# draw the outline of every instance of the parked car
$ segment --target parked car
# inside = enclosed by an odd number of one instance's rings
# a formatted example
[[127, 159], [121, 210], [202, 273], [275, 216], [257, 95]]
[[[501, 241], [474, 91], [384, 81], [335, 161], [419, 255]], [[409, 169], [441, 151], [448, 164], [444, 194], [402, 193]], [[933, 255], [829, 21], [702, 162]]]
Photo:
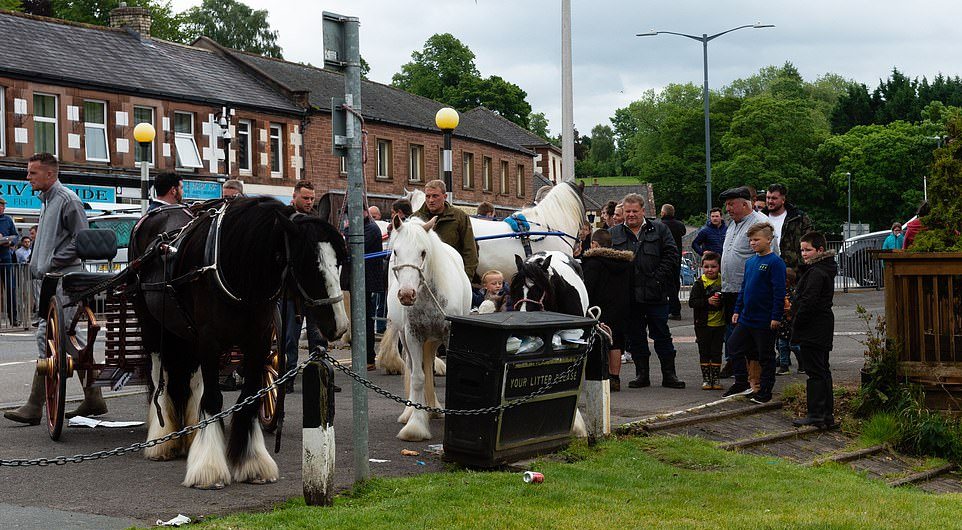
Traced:
[[686, 251], [682, 254], [680, 274], [680, 285], [685, 286], [689, 286], [693, 285], [698, 276], [698, 269], [691, 257], [691, 252]]

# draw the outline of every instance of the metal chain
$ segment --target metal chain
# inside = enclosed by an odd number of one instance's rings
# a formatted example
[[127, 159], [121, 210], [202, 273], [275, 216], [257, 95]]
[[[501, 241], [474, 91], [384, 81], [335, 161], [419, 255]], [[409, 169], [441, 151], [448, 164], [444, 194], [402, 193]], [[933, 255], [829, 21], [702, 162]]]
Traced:
[[310, 354], [308, 358], [274, 381], [274, 383], [262, 389], [227, 409], [198, 423], [155, 439], [137, 443], [124, 447], [70, 456], [59, 456], [52, 458], [18, 459], [0, 460], [0, 467], [18, 467], [35, 466], [62, 465], [69, 463], [79, 463], [91, 460], [96, 460], [138, 451], [164, 443], [171, 440], [183, 437], [195, 431], [200, 430], [236, 412], [242, 408], [251, 405], [272, 390], [285, 383], [307, 364], [320, 358], [322, 354], [326, 356], [327, 352], [323, 348], [319, 348]]
[[96, 460], [143, 450], [187, 435], [197, 430], [201, 430], [249, 405], [295, 376], [297, 372], [309, 363], [323, 358], [354, 380], [374, 392], [398, 403], [431, 413], [451, 415], [484, 415], [499, 412], [523, 404], [545, 393], [558, 383], [574, 376], [591, 350], [598, 334], [597, 328], [593, 328], [588, 340], [586, 350], [563, 372], [556, 375], [545, 385], [528, 395], [501, 405], [477, 409], [455, 410], [428, 406], [405, 399], [379, 387], [355, 372], [330, 355], [325, 348], [319, 348], [312, 352], [307, 359], [291, 369], [272, 384], [223, 411], [197, 423], [159, 438], [137, 443], [124, 447], [70, 456], [59, 456], [51, 458], [20, 459], [0, 460], [0, 467], [20, 467], [58, 465]]
[[429, 406], [406, 399], [379, 387], [344, 365], [323, 350], [322, 356], [339, 370], [362, 385], [380, 395], [400, 404], [431, 413], [456, 416], [483, 415], [495, 413], [523, 404], [545, 393], [558, 383], [575, 375], [575, 371], [580, 369], [584, 361], [594, 345], [598, 332], [596, 328], [592, 328], [585, 351], [563, 372], [554, 376], [548, 383], [528, 395], [500, 405], [476, 409], [449, 409]]

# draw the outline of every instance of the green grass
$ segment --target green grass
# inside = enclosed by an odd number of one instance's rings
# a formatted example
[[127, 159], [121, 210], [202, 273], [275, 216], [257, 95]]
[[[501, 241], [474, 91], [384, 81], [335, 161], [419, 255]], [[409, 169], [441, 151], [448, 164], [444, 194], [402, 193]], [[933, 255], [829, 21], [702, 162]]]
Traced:
[[[619, 176], [617, 177], [599, 177], [597, 178], [599, 186], [635, 185], [641, 185], [641, 182], [638, 177], [628, 176]], [[587, 186], [593, 185], [594, 179], [592, 178], [579, 178], [578, 181], [583, 183]]]
[[867, 420], [861, 425], [860, 442], [866, 447], [883, 444], [894, 446], [899, 441], [900, 427], [898, 419], [894, 414], [888, 413], [878, 413]]
[[305, 507], [302, 500], [291, 501], [268, 513], [213, 518], [196, 527], [209, 529], [300, 528], [493, 528], [576, 528], [580, 529], [645, 528], [749, 528], [954, 528], [962, 518], [960, 495], [936, 496], [911, 489], [891, 489], [879, 481], [868, 480], [837, 464], [805, 469], [773, 457], [757, 457], [723, 452], [704, 440], [673, 437], [651, 437], [607, 441], [592, 449], [576, 446], [564, 454], [562, 461], [544, 461], [535, 466], [546, 475], [543, 485], [524, 484], [519, 473], [458, 471], [405, 478], [375, 479], [338, 498], [332, 508]]

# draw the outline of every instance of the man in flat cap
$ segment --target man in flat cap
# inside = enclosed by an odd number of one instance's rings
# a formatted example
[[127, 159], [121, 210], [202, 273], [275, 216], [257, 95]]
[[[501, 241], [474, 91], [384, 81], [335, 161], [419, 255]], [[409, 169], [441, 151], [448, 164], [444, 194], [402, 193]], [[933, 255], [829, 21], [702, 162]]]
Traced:
[[[730, 334], [732, 326], [731, 321], [738, 295], [742, 285], [746, 261], [755, 254], [750, 245], [747, 231], [754, 224], [768, 221], [767, 216], [753, 209], [752, 194], [747, 186], [726, 189], [720, 196], [725, 205], [725, 209], [731, 218], [731, 222], [728, 226], [723, 245], [721, 269], [723, 307], [727, 326], [726, 337]], [[720, 377], [731, 377], [732, 365], [727, 360]], [[778, 253], [778, 240], [772, 242], [772, 248]]]

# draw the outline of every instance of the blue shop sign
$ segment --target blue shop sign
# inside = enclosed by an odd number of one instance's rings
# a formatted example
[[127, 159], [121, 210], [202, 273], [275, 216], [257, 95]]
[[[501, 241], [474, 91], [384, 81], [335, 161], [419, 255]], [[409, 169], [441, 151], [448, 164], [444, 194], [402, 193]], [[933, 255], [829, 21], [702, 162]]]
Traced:
[[[28, 181], [0, 180], [0, 194], [7, 202], [7, 208], [13, 208], [39, 210], [42, 206], [38, 193], [34, 193]], [[115, 187], [83, 185], [64, 183], [66, 187], [74, 191], [83, 202], [104, 203], [116, 203], [116, 192]]]
[[190, 180], [183, 180], [184, 199], [203, 200], [216, 199], [222, 197], [222, 185], [218, 182]]

